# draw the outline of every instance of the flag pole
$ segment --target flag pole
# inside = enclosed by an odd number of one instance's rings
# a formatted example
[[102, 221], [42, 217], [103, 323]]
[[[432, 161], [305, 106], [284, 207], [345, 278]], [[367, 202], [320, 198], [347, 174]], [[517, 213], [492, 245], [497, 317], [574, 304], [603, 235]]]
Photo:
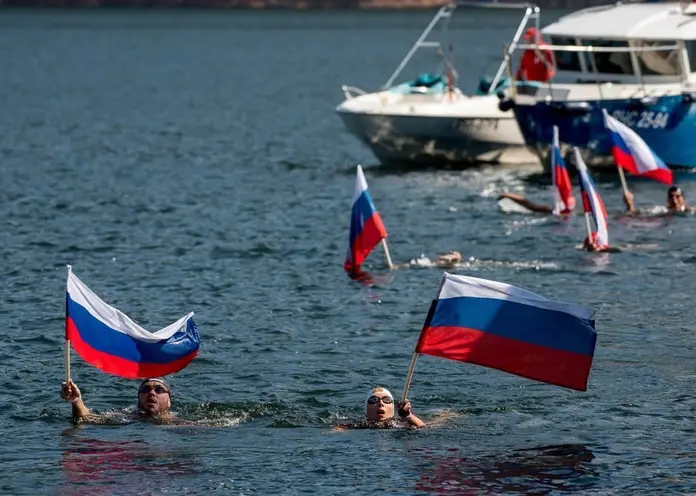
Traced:
[[[629, 192], [624, 172], [622, 167], [615, 161], [618, 169], [619, 175], [621, 182], [624, 195], [627, 195]], [[605, 127], [609, 129], [608, 119], [609, 115], [606, 109], [602, 109], [604, 119]]]
[[[70, 351], [71, 347], [70, 343], [68, 327], [67, 310], [67, 293], [66, 296], [66, 308], [65, 331], [64, 353], [65, 373], [65, 379], [66, 385], [70, 385], [70, 377], [71, 373], [70, 368]], [[67, 265], [68, 273], [68, 279], [72, 269], [71, 265]]]
[[624, 194], [626, 196], [629, 192], [623, 168], [617, 164], [617, 166]]
[[430, 325], [436, 308], [440, 293], [445, 282], [447, 274], [447, 272], [445, 272], [437, 292], [436, 297], [431, 303], [430, 307], [423, 326], [410, 363], [402, 396], [402, 402], [406, 400], [418, 356], [421, 342], [424, 336], [426, 331]]
[[405, 384], [402, 396], [402, 402], [406, 400], [416, 363], [419, 353], [416, 351], [414, 351], [410, 364], [405, 382]]
[[591, 242], [592, 239], [592, 230], [590, 217], [590, 213], [586, 212], [585, 213], [585, 221], [588, 237], [588, 238]]
[[389, 250], [386, 242], [386, 238], [382, 238], [381, 243], [384, 250], [385, 256], [389, 270], [393, 269], [393, 265]]

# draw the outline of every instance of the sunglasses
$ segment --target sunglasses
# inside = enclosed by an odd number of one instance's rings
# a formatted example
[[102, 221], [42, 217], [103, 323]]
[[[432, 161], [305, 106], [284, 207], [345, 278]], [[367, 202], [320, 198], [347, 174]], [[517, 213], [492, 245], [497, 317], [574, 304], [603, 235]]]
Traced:
[[158, 385], [153, 386], [149, 385], [145, 385], [139, 390], [140, 394], [147, 394], [154, 390], [156, 394], [161, 394], [168, 393], [168, 391], [164, 386]]
[[376, 404], [381, 400], [383, 404], [391, 404], [393, 403], [393, 399], [391, 397], [387, 396], [382, 397], [374, 396], [375, 395], [368, 397], [367, 403], [370, 404]]

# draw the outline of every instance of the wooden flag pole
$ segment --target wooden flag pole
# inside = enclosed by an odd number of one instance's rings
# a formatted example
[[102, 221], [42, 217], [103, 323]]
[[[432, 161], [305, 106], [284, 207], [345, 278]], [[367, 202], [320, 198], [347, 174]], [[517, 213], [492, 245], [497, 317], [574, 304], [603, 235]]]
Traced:
[[415, 366], [419, 353], [416, 351], [414, 351], [410, 364], [407, 375], [403, 392], [402, 397], [402, 402], [406, 400], [412, 378], [414, 372]]
[[423, 337], [424, 333], [430, 325], [437, 305], [439, 295], [444, 284], [446, 275], [446, 273], [442, 280], [438, 289], [436, 298], [432, 302], [430, 307], [413, 354], [408, 371], [402, 396], [402, 402], [406, 400], [412, 379], [416, 363], [419, 353], [418, 351], [420, 342]]
[[[66, 385], [70, 384], [71, 375], [70, 366], [70, 351], [71, 347], [70, 342], [68, 329], [67, 310], [67, 302], [66, 305], [65, 333], [64, 353], [65, 371], [65, 379]], [[71, 272], [71, 265], [67, 265], [68, 273], [68, 278]]]
[[[617, 163], [616, 163], [618, 170], [621, 183], [624, 194], [626, 196], [629, 192], [623, 168]], [[606, 128], [609, 129], [609, 122], [608, 124], [609, 115], [606, 109], [602, 109], [602, 111]]]
[[385, 255], [388, 267], [391, 271], [393, 269], [393, 265], [389, 250], [386, 242], [386, 238], [383, 238], [381, 241], [382, 246], [384, 250]]
[[588, 237], [588, 239], [591, 243], [592, 239], [592, 229], [590, 217], [591, 213], [587, 212], [585, 214], [585, 221]]
[[621, 167], [617, 164], [617, 166], [624, 194], [630, 193], [629, 192], [623, 168]]

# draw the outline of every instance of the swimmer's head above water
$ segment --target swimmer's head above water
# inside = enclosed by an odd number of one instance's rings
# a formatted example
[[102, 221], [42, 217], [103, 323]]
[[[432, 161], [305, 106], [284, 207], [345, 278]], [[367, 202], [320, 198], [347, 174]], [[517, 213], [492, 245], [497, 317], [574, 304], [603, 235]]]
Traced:
[[163, 378], [148, 378], [143, 381], [140, 386], [138, 392], [138, 409], [141, 415], [150, 416], [156, 416], [168, 412], [171, 407], [171, 396], [170, 387]]
[[366, 402], [366, 417], [368, 421], [385, 421], [394, 418], [394, 399], [390, 391], [385, 388], [378, 386], [371, 390]]
[[453, 265], [462, 261], [462, 257], [461, 253], [457, 251], [450, 251], [446, 253], [437, 257], [434, 263], [439, 266]]
[[598, 232], [592, 232], [591, 236], [587, 236], [583, 242], [583, 247], [586, 251], [591, 252], [601, 251], [605, 246], [600, 244], [598, 240]]
[[667, 205], [668, 209], [680, 212], [686, 210], [686, 204], [684, 195], [682, 191], [679, 187], [675, 186], [671, 186], [668, 190], [667, 197]]

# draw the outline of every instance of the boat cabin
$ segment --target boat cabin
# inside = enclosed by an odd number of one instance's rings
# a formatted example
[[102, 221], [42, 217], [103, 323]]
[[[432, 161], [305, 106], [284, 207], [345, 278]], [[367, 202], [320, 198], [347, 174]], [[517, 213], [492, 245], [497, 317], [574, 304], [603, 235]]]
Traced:
[[[567, 15], [541, 30], [542, 40], [552, 47], [556, 63], [556, 75], [553, 80], [558, 83], [594, 83], [611, 82], [621, 84], [655, 84], [696, 82], [696, 4], [696, 0], [690, 2], [622, 3], [585, 9]], [[526, 47], [521, 44], [518, 49]]]

